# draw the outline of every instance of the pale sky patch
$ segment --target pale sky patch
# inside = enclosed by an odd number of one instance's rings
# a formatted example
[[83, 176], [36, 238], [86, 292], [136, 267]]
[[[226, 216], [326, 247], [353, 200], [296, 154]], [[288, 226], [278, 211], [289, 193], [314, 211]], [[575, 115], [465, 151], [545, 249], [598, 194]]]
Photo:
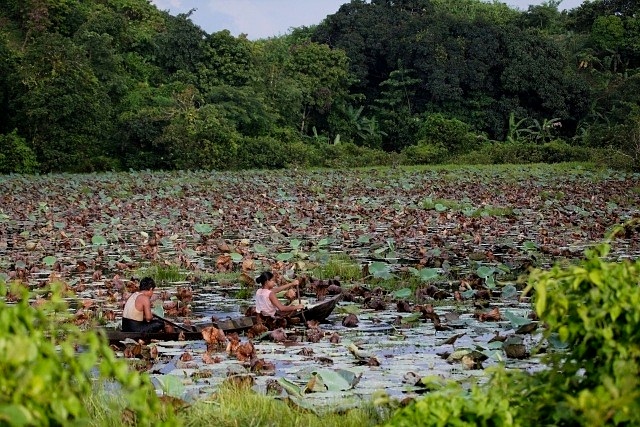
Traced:
[[[191, 20], [205, 31], [211, 33], [226, 29], [233, 35], [247, 34], [249, 39], [253, 40], [287, 34], [291, 28], [314, 25], [318, 24], [328, 15], [336, 13], [342, 4], [348, 3], [348, 0], [150, 0], [161, 10], [167, 10], [173, 15], [187, 12], [192, 9], [197, 9], [191, 16]], [[520, 10], [527, 10], [529, 6], [542, 4], [545, 0], [506, 0], [505, 3]], [[560, 5], [560, 9], [571, 9], [580, 5], [584, 0], [564, 0]]]

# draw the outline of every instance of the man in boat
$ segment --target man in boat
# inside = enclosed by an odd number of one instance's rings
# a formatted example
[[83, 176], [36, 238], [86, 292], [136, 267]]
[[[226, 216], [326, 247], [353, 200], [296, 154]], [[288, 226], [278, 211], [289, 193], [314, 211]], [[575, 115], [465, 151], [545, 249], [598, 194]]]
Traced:
[[154, 319], [151, 309], [151, 300], [156, 286], [154, 280], [150, 277], [145, 277], [140, 281], [139, 290], [130, 296], [124, 306], [122, 321], [122, 331], [127, 332], [139, 332], [150, 333], [163, 331], [165, 327], [164, 321]]
[[262, 287], [256, 291], [255, 302], [255, 311], [263, 316], [273, 317], [277, 315], [282, 316], [288, 316], [299, 310], [303, 309], [304, 305], [284, 305], [277, 297], [277, 293], [298, 285], [300, 283], [296, 280], [284, 285], [276, 287], [276, 284], [273, 273], [269, 271], [264, 271], [256, 278], [256, 282]]

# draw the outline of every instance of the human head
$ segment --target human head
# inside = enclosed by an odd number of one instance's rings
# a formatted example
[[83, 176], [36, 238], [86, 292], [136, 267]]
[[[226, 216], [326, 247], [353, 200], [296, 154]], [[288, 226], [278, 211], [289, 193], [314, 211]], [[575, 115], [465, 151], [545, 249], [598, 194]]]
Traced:
[[269, 271], [264, 271], [256, 278], [256, 282], [260, 285], [263, 286], [274, 277], [273, 273]]
[[155, 281], [150, 277], [144, 277], [140, 282], [139, 286], [139, 290], [141, 291], [152, 290], [156, 287]]

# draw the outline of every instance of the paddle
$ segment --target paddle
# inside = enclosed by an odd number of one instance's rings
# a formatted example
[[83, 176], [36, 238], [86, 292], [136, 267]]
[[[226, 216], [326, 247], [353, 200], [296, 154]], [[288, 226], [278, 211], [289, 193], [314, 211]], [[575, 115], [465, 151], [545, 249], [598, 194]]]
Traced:
[[153, 312], [153, 317], [157, 318], [177, 328], [187, 332], [197, 332], [197, 329], [189, 329], [182, 325], [173, 322], [154, 313]]
[[[298, 304], [301, 304], [300, 292], [299, 283], [297, 283], [296, 286], [298, 300]], [[306, 321], [304, 313], [304, 309], [303, 308], [300, 312], [302, 319], [306, 327]]]

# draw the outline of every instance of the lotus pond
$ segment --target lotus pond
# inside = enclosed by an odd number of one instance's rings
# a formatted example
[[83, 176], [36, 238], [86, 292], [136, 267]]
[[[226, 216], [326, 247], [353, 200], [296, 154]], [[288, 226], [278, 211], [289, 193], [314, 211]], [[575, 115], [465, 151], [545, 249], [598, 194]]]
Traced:
[[[602, 240], [611, 227], [640, 215], [640, 176], [573, 165], [528, 166], [252, 172], [234, 173], [202, 172], [151, 173], [141, 172], [88, 175], [0, 176], [0, 269], [4, 279], [21, 281], [32, 290], [34, 304], [46, 297], [51, 281], [64, 281], [77, 324], [116, 325], [134, 279], [150, 273], [160, 284], [159, 300], [169, 318], [197, 322], [242, 315], [255, 288], [251, 280], [263, 269], [273, 270], [280, 278], [338, 279], [346, 298], [325, 322], [312, 331], [300, 325], [285, 331], [286, 339], [274, 340], [270, 335], [240, 339], [256, 348], [251, 361], [241, 361], [223, 348], [213, 348], [202, 342], [167, 342], [148, 345], [130, 344], [118, 354], [130, 357], [135, 368], [148, 371], [159, 391], [189, 400], [207, 398], [223, 380], [249, 381], [257, 391], [289, 395], [304, 406], [353, 405], [384, 393], [399, 400], [425, 391], [418, 380], [430, 374], [460, 380], [483, 378], [486, 368], [501, 362], [515, 369], [540, 370], [539, 353], [562, 349], [562, 342], [541, 342], [538, 325], [527, 299], [520, 296], [528, 270], [581, 259], [585, 247]], [[610, 257], [637, 259], [640, 243], [631, 237], [614, 241]], [[357, 317], [356, 326], [342, 325], [348, 313]], [[315, 299], [314, 286], [303, 289], [304, 299]]]

